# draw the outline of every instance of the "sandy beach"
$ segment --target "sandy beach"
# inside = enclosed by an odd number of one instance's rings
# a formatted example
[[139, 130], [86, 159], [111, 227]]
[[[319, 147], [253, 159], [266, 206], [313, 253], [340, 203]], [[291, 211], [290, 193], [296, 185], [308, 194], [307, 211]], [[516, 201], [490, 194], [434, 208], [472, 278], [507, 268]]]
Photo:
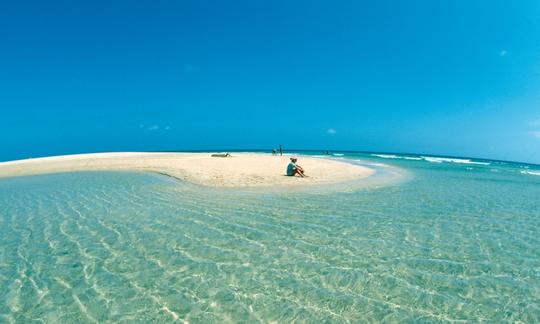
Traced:
[[99, 153], [91, 154], [72, 155], [20, 160], [0, 163], [0, 177], [9, 177], [56, 173], [83, 171], [139, 171], [159, 173], [185, 181], [205, 186], [222, 187], [306, 186], [337, 183], [365, 178], [373, 174], [374, 170], [364, 167], [325, 158], [299, 157], [298, 164], [304, 167], [309, 177], [305, 178], [285, 176], [286, 167], [289, 162], [289, 156], [275, 156], [263, 154], [247, 153], [233, 153], [231, 157], [211, 157], [211, 153]]

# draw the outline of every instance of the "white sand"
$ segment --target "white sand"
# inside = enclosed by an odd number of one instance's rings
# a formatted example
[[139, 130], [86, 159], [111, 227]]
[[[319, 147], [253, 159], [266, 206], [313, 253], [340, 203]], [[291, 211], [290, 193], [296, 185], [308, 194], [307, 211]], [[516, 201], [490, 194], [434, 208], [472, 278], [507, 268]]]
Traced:
[[80, 171], [142, 171], [159, 173], [196, 184], [217, 187], [250, 187], [273, 186], [298, 186], [328, 184], [364, 178], [374, 173], [372, 169], [324, 158], [299, 157], [298, 163], [306, 170], [307, 178], [285, 176], [286, 167], [289, 162], [289, 156], [274, 156], [263, 154], [233, 153], [231, 157], [223, 158], [211, 157], [211, 153], [101, 153], [95, 154], [72, 155], [12, 161], [0, 163], [0, 177], [8, 177]]

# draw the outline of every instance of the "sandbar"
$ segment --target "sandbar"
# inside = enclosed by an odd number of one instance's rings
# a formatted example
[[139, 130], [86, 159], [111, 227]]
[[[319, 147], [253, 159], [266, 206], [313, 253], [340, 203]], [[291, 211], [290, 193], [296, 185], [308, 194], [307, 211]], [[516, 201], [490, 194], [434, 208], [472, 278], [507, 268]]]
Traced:
[[299, 156], [298, 164], [304, 168], [309, 177], [305, 178], [285, 176], [285, 172], [290, 156], [273, 156], [269, 154], [251, 153], [232, 153], [232, 157], [211, 157], [212, 152], [206, 153], [161, 153], [124, 152], [120, 153], [101, 153], [70, 155], [12, 161], [0, 163], [0, 178], [58, 173], [86, 171], [138, 171], [158, 173], [199, 185], [214, 187], [290, 187], [332, 184], [365, 178], [371, 176], [375, 171], [369, 168], [327, 158]]

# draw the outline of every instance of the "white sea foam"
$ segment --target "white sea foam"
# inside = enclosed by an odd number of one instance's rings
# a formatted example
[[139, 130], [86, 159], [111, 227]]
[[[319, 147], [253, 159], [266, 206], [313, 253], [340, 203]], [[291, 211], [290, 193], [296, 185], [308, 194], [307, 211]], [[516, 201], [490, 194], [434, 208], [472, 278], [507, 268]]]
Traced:
[[468, 159], [448, 158], [434, 157], [426, 156], [422, 156], [422, 158], [426, 161], [434, 163], [441, 163], [445, 162], [448, 163], [469, 164], [480, 165], [490, 165], [490, 163], [486, 162], [482, 162], [472, 161]]
[[454, 163], [463, 164], [486, 165], [491, 165], [487, 162], [482, 162], [472, 161], [469, 159], [447, 158], [427, 156], [416, 157], [410, 156], [403, 156], [392, 154], [370, 154], [373, 156], [381, 158], [390, 159], [394, 159], [417, 160], [424, 160], [428, 162], [435, 163]]
[[370, 154], [373, 156], [389, 159], [397, 159], [416, 160], [422, 160], [422, 158], [418, 157], [405, 156], [401, 156], [390, 154]]
[[333, 156], [344, 156], [344, 154], [338, 153], [334, 153]]
[[372, 154], [372, 156], [374, 156], [382, 158], [396, 159], [399, 158], [397, 155], [377, 154]]
[[520, 171], [521, 174], [533, 175], [540, 176], [540, 171]]
[[407, 160], [422, 160], [422, 158], [416, 157], [404, 156], [403, 158]]

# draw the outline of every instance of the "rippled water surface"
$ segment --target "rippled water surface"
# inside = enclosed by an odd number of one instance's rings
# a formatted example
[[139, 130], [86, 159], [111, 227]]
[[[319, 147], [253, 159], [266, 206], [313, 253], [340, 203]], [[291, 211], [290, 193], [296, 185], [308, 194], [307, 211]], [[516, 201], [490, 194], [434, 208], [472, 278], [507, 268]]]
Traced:
[[131, 173], [77, 173], [6, 179], [0, 180], [0, 322], [24, 323], [33, 321], [51, 323], [100, 322], [163, 322], [186, 321], [192, 323], [223, 322], [355, 322], [376, 321], [431, 322], [464, 321], [519, 322], [540, 322], [540, 177], [534, 167], [486, 161], [450, 160], [417, 157], [346, 155], [339, 158], [400, 167], [410, 175], [406, 181], [342, 192], [248, 192], [208, 189], [180, 183], [158, 175]]

